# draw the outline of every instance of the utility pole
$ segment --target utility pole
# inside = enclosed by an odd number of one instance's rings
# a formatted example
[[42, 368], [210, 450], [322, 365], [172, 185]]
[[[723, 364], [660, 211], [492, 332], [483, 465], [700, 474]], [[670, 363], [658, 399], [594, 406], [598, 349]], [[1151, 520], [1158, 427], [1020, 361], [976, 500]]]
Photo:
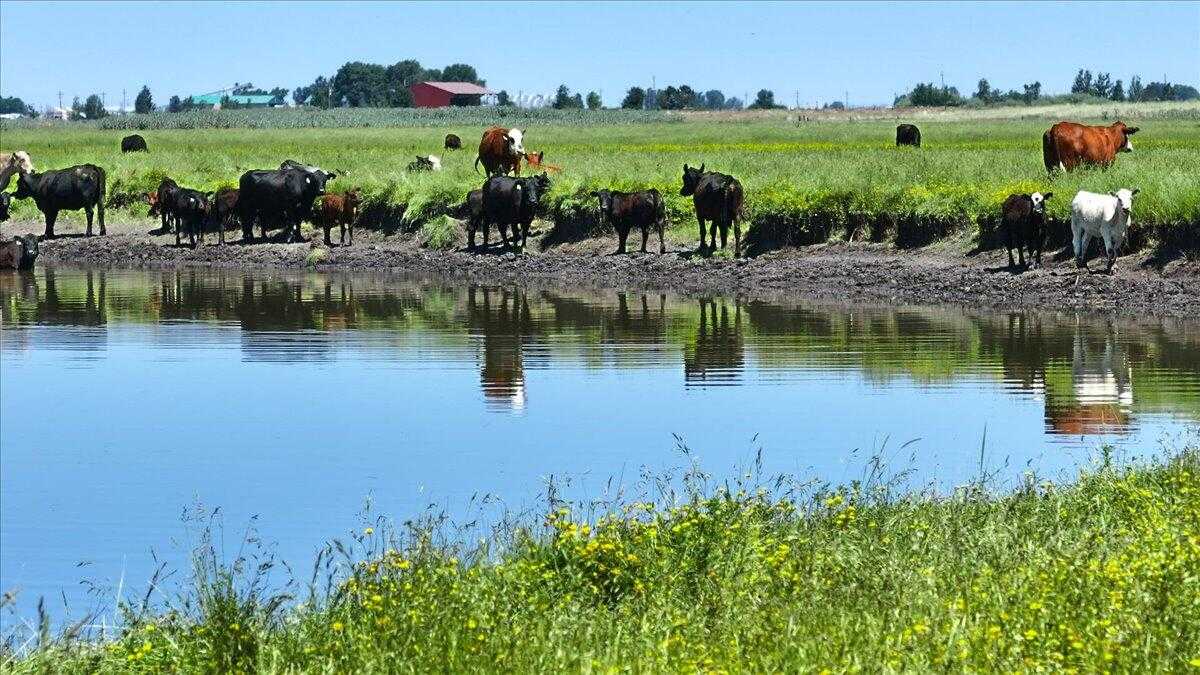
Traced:
[[124, 113], [126, 109], [126, 90], [124, 87], [122, 90], [122, 95], [121, 112]]
[[796, 90], [794, 94], [795, 94], [795, 108], [798, 110], [800, 107], [799, 90]]
[[63, 104], [62, 99], [63, 93], [60, 89], [57, 93], [58, 97], [58, 107], [61, 111], [63, 108]]
[[843, 102], [846, 109], [849, 110], [850, 106], [848, 96], [848, 90], [844, 90], [844, 95]]
[[944, 76], [944, 70], [939, 70], [939, 71], [941, 86], [943, 90], [945, 89]]

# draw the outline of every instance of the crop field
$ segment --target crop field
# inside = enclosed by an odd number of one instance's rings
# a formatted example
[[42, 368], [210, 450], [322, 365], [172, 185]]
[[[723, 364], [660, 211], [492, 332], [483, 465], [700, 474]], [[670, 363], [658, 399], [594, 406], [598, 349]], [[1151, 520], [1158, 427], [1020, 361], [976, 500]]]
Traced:
[[[575, 240], [598, 233], [594, 189], [658, 188], [667, 198], [674, 239], [685, 242], [696, 235], [689, 198], [678, 196], [684, 162], [735, 175], [745, 184], [745, 225], [752, 251], [850, 237], [919, 246], [952, 234], [971, 234], [983, 247], [995, 244], [994, 222], [1001, 202], [1010, 192], [1052, 191], [1053, 241], [1065, 242], [1070, 199], [1077, 190], [1106, 191], [1128, 186], [1141, 189], [1134, 206], [1133, 246], [1169, 243], [1196, 248], [1200, 213], [1200, 105], [1142, 104], [1121, 107], [1081, 106], [1039, 113], [1037, 108], [1013, 108], [1008, 119], [991, 110], [916, 117], [923, 131], [922, 149], [893, 147], [897, 111], [808, 118], [793, 111], [738, 115], [540, 111], [511, 113], [508, 119], [482, 109], [459, 111], [230, 111], [128, 117], [89, 123], [3, 126], [3, 147], [29, 150], [39, 168], [56, 168], [89, 161], [107, 169], [110, 205], [130, 215], [146, 214], [139, 197], [168, 175], [185, 186], [208, 190], [234, 185], [246, 168], [272, 168], [288, 157], [345, 173], [330, 184], [334, 191], [361, 185], [367, 197], [363, 225], [407, 232], [443, 224], [442, 216], [484, 180], [472, 167], [479, 133], [491, 121], [526, 127], [526, 150], [545, 151], [545, 162], [561, 167], [544, 208], [559, 240]], [[1116, 114], [1142, 130], [1133, 138], [1135, 152], [1120, 155], [1112, 168], [1083, 170], [1049, 179], [1041, 162], [1041, 134], [1056, 117], [1105, 124]], [[433, 174], [407, 174], [404, 167], [418, 154], [441, 155], [445, 171]], [[142, 125], [151, 153], [120, 155], [120, 136]], [[442, 138], [448, 132], [464, 138], [464, 151], [442, 151]], [[16, 219], [37, 219], [33, 203], [14, 201]]]

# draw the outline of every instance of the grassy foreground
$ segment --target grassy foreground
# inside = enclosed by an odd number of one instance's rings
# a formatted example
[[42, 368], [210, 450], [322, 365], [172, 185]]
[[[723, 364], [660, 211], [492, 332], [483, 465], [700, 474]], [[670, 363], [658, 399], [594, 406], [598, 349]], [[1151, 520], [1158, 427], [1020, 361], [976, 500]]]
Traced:
[[[556, 223], [555, 240], [576, 240], [597, 233], [598, 214], [591, 190], [658, 188], [667, 199], [670, 220], [688, 240], [696, 234], [689, 200], [678, 195], [684, 162], [736, 175], [746, 188], [746, 219], [752, 251], [854, 236], [918, 246], [952, 233], [967, 232], [991, 246], [1000, 204], [1010, 192], [1055, 191], [1048, 212], [1059, 221], [1052, 238], [1065, 242], [1070, 199], [1077, 190], [1106, 191], [1128, 186], [1141, 189], [1134, 206], [1134, 243], [1163, 242], [1200, 246], [1200, 184], [1193, 167], [1200, 165], [1200, 105], [1117, 104], [1048, 109], [1018, 108], [925, 118], [915, 111], [888, 111], [889, 118], [836, 117], [802, 121], [796, 112], [731, 115], [675, 115], [621, 111], [570, 115], [534, 114], [513, 120], [486, 118], [487, 110], [395, 114], [366, 110], [325, 113], [249, 111], [121, 118], [126, 123], [195, 121], [197, 129], [144, 129], [150, 152], [121, 155], [118, 141], [128, 130], [104, 128], [106, 122], [1, 126], [4, 147], [28, 149], [39, 167], [53, 168], [91, 161], [108, 170], [111, 206], [132, 215], [146, 214], [139, 197], [169, 175], [185, 186], [208, 190], [235, 185], [243, 170], [277, 166], [282, 159], [292, 158], [347, 172], [330, 185], [335, 191], [360, 185], [365, 191], [364, 225], [411, 231], [445, 228], [443, 216], [484, 180], [473, 168], [476, 143], [484, 126], [493, 122], [526, 125], [526, 150], [546, 152], [545, 160], [560, 167], [546, 205], [547, 217]], [[1058, 118], [1106, 124], [1116, 116], [1140, 128], [1133, 153], [1121, 155], [1110, 170], [1083, 170], [1049, 180], [1041, 161], [1041, 134]], [[923, 148], [894, 148], [894, 124], [910, 117], [921, 123]], [[408, 174], [403, 168], [415, 155], [442, 155], [445, 170], [436, 174]], [[467, 149], [451, 153], [441, 149], [444, 134], [460, 134]], [[33, 203], [13, 201], [15, 219], [38, 219]], [[274, 124], [329, 124], [331, 128], [274, 128]], [[205, 121], [227, 121], [233, 128], [203, 128]]]
[[[108, 642], [50, 639], [24, 656], [5, 655], [2, 669], [11, 672], [556, 672], [697, 671], [848, 672], [947, 671], [1178, 672], [1200, 666], [1200, 457], [1193, 449], [1171, 458], [1119, 469], [1106, 464], [1085, 471], [1070, 485], [1031, 484], [1001, 497], [968, 487], [944, 499], [918, 495], [890, 496], [886, 486], [854, 485], [837, 491], [714, 487], [703, 474], [689, 474], [679, 495], [663, 492], [662, 504], [629, 503], [598, 519], [579, 518], [566, 508], [553, 510], [539, 526], [512, 529], [492, 543], [470, 551], [433, 543], [427, 530], [416, 528], [402, 535], [366, 528], [351, 545], [366, 553], [350, 572], [296, 607], [270, 596], [207, 556], [200, 556], [190, 605], [171, 610], [128, 612], [128, 626]], [[314, 566], [314, 578], [330, 564], [327, 557]]]

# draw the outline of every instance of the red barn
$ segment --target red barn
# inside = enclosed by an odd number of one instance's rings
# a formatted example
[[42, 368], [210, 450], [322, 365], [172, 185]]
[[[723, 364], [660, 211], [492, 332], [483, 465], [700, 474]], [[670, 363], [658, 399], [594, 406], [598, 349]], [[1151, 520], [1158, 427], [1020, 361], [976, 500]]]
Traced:
[[482, 96], [495, 93], [484, 87], [472, 83], [460, 82], [420, 82], [410, 86], [415, 107], [426, 108], [452, 106], [480, 106]]

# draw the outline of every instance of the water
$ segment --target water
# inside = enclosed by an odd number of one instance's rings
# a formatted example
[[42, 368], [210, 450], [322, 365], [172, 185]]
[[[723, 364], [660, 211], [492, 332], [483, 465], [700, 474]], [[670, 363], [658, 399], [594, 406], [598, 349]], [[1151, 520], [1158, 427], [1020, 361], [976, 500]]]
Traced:
[[[866, 457], [880, 449], [920, 482], [949, 487], [977, 476], [983, 444], [985, 464], [1010, 482], [1030, 467], [1043, 475], [1063, 475], [1105, 443], [1138, 455], [1192, 436], [1200, 411], [1200, 334], [1195, 323], [1167, 320], [1116, 321], [1059, 313], [986, 313], [954, 309], [843, 307], [800, 300], [774, 303], [611, 292], [471, 287], [372, 275], [211, 271], [110, 271], [40, 268], [33, 275], [0, 274], [0, 590], [20, 589], [15, 612], [2, 616], [6, 626], [29, 614], [41, 595], [55, 612], [80, 614], [124, 586], [144, 587], [158, 558], [180, 566], [192, 533], [181, 515], [198, 504], [221, 509], [233, 546], [251, 517], [280, 556], [305, 570], [319, 544], [352, 529], [368, 495], [375, 511], [404, 519], [435, 505], [459, 516], [475, 494], [495, 494], [509, 509], [536, 505], [550, 475], [572, 477], [571, 495], [583, 498], [636, 482], [641, 473], [685, 464], [672, 435], [678, 434], [714, 475], [728, 475], [763, 449], [766, 470], [844, 482], [861, 476]], [[86, 577], [104, 589], [98, 596], [78, 582]]]

